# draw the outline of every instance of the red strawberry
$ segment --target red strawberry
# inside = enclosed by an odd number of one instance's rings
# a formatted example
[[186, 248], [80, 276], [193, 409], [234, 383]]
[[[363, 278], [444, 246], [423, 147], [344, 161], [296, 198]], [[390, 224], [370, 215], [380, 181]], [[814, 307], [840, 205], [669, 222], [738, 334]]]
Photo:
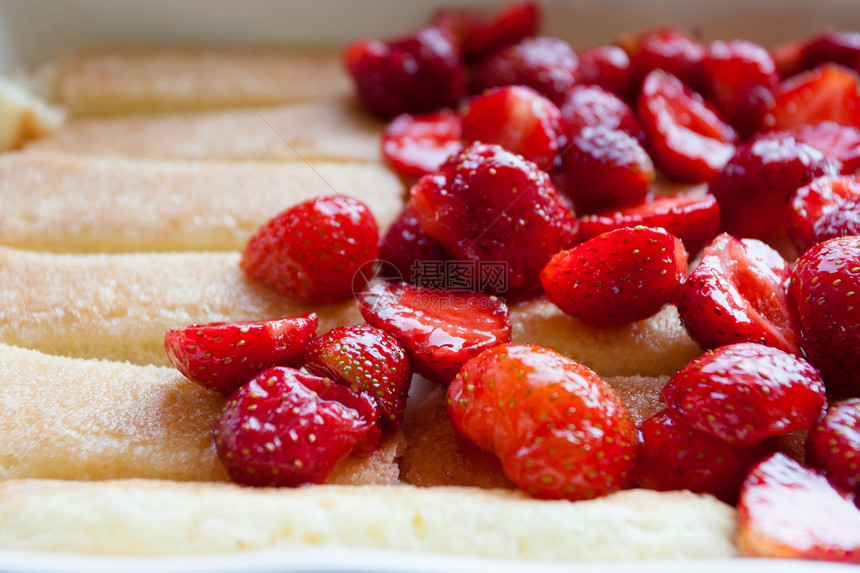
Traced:
[[437, 170], [450, 156], [460, 152], [462, 148], [462, 124], [460, 116], [451, 110], [446, 109], [440, 111], [416, 116], [408, 114], [399, 115], [386, 127], [382, 137], [383, 154], [398, 173], [404, 176], [417, 178]]
[[820, 123], [805, 124], [786, 130], [777, 133], [781, 136], [785, 135], [793, 138], [799, 142], [807, 144], [817, 149], [826, 155], [835, 159], [842, 163], [842, 172], [846, 174], [854, 174], [860, 167], [860, 129], [842, 125], [830, 121], [818, 122]]
[[705, 48], [700, 42], [681, 29], [676, 27], [669, 26], [650, 30], [633, 39], [631, 43], [627, 48], [636, 71], [639, 78], [643, 78], [655, 69], [660, 69], [679, 78], [688, 85], [698, 86], [701, 78], [701, 62], [704, 56]]
[[195, 325], [182, 329], [170, 329], [165, 333], [164, 344], [168, 357], [173, 365], [186, 377], [209, 389], [228, 395], [261, 371], [276, 365], [295, 365], [316, 335], [318, 319], [314, 312], [298, 317], [254, 322], [216, 323], [204, 325]]
[[533, 346], [508, 344], [491, 349], [468, 361], [448, 388], [448, 409], [452, 422], [460, 433], [498, 456], [508, 477], [524, 490], [537, 497], [579, 500], [604, 495], [628, 486], [638, 443], [636, 429], [625, 406], [609, 385], [592, 371], [552, 350]]
[[569, 250], [558, 253], [543, 270], [541, 280], [550, 300], [565, 312], [586, 322], [600, 326], [624, 324], [651, 316], [666, 304], [673, 301], [686, 273], [687, 254], [679, 240], [661, 229], [634, 227], [614, 230], [589, 240]]
[[538, 31], [540, 22], [540, 6], [534, 2], [526, 0], [510, 3], [489, 21], [485, 21], [473, 27], [464, 41], [464, 50], [468, 58], [476, 59], [515, 43], [527, 37], [536, 35]]
[[575, 217], [544, 172], [522, 158], [495, 145], [475, 143], [447, 162], [437, 174], [424, 176], [411, 189], [411, 203], [421, 228], [434, 237], [457, 259], [476, 263], [478, 267], [503, 267], [501, 280], [497, 283], [481, 284], [476, 290], [504, 295], [510, 300], [523, 299], [540, 292], [539, 273], [552, 255], [574, 243], [576, 231]]
[[507, 86], [488, 90], [481, 95], [472, 98], [462, 120], [462, 136], [467, 141], [478, 141], [497, 144], [535, 163], [543, 170], [549, 170], [554, 164], [564, 132], [561, 112], [553, 103], [530, 88], [519, 86]]
[[806, 443], [806, 460], [809, 465], [822, 471], [832, 482], [849, 491], [860, 494], [860, 398], [852, 398], [831, 404], [809, 433]]
[[797, 558], [860, 563], [860, 511], [845, 493], [833, 488], [826, 478], [780, 453], [776, 453], [756, 466], [745, 481], [740, 494], [737, 541], [741, 555], [748, 556], [793, 559]]
[[654, 70], [645, 79], [637, 103], [637, 109], [646, 134], [648, 145], [656, 164], [669, 178], [693, 182], [709, 181], [732, 156], [737, 135], [733, 129], [725, 123], [711, 106], [676, 77], [661, 70]]
[[789, 266], [777, 252], [758, 240], [750, 239], [740, 240], [723, 233], [705, 248], [701, 261], [681, 288], [678, 305], [681, 318], [690, 335], [704, 348], [713, 348], [738, 342], [755, 342], [796, 353], [800, 337], [799, 326], [789, 307], [785, 289], [790, 273]]
[[688, 490], [698, 493], [709, 493], [730, 504], [735, 503], [742, 483], [751, 467], [764, 457], [774, 451], [773, 441], [769, 441], [747, 446], [731, 444], [694, 429], [679, 419], [669, 410], [663, 410], [642, 422], [639, 427], [641, 442], [633, 474], [634, 485], [659, 491]]
[[803, 71], [803, 51], [806, 45], [801, 41], [789, 41], [770, 48], [769, 52], [776, 66], [781, 78], [785, 79]]
[[507, 307], [501, 299], [473, 292], [459, 292], [417, 287], [404, 283], [388, 283], [376, 281], [359, 297], [360, 312], [368, 323], [384, 330], [398, 338], [406, 347], [418, 372], [436, 382], [447, 384], [466, 361], [487, 349], [509, 341], [511, 337], [511, 326]]
[[312, 199], [288, 209], [261, 227], [250, 240], [242, 256], [241, 265], [246, 274], [252, 279], [273, 287], [299, 302], [330, 303], [346, 300], [353, 295], [353, 279], [357, 271], [363, 264], [376, 259], [379, 239], [376, 221], [367, 206], [356, 199], [344, 196], [326, 196]]
[[860, 64], [860, 33], [854, 32], [846, 32], [828, 31], [805, 42], [802, 48], [802, 61], [804, 66], [809, 69], [813, 68], [821, 64], [831, 62], [856, 70]]
[[818, 371], [804, 360], [781, 350], [755, 343], [738, 343], [709, 351], [695, 359], [672, 377], [662, 390], [662, 399], [677, 417], [695, 429], [732, 444], [751, 445], [765, 439], [801, 430], [808, 430], [819, 416], [826, 403], [824, 384]]
[[576, 72], [578, 65], [578, 58], [568, 43], [560, 39], [551, 37], [530, 37], [492, 54], [475, 67], [473, 81], [473, 91], [482, 92], [490, 88], [513, 85], [522, 85], [533, 89], [557, 105], [561, 104], [567, 91], [574, 85]]
[[257, 486], [296, 486], [323, 482], [348, 454], [365, 455], [376, 447], [380, 436], [375, 403], [366, 395], [356, 394], [347, 387], [335, 384], [330, 380], [285, 367], [275, 367], [261, 373], [230, 396], [213, 431], [219, 456], [232, 479], [240, 483]]
[[763, 124], [766, 129], [781, 130], [795, 127], [800, 125], [828, 121], [860, 128], [860, 79], [856, 72], [835, 64], [825, 64], [784, 81], [774, 91], [774, 98], [772, 106], [764, 117]]
[[631, 107], [617, 96], [603, 88], [593, 85], [577, 85], [567, 92], [560, 109], [563, 117], [570, 131], [575, 133], [585, 127], [604, 126], [624, 131], [641, 141], [644, 141], [644, 133]]
[[828, 391], [838, 395], [860, 396], [860, 306], [855, 301], [860, 290], [860, 236], [847, 236], [828, 240], [813, 247], [801, 256], [792, 273], [788, 292], [801, 323], [802, 338], [801, 345], [808, 360], [822, 372]]
[[855, 176], [843, 176], [839, 177], [825, 176], [814, 180], [807, 185], [798, 189], [791, 202], [791, 215], [789, 223], [789, 234], [800, 252], [804, 252], [815, 244], [836, 237], [848, 235], [860, 235], [860, 180]]
[[617, 210], [609, 210], [596, 214], [583, 216], [580, 220], [579, 237], [583, 241], [617, 228], [638, 226], [661, 227], [671, 234], [681, 239], [688, 253], [695, 254], [709, 241], [715, 237], [719, 224], [719, 208], [715, 198], [708, 194], [703, 196], [673, 196], [657, 197], [632, 206]]
[[[418, 280], [422, 279], [422, 263], [431, 263], [435, 266], [444, 268], [444, 263], [451, 258], [441, 243], [421, 229], [413, 208], [408, 204], [398, 218], [392, 225], [381, 241], [378, 256], [385, 266], [381, 270], [381, 276], [402, 280], [415, 284]], [[446, 279], [443, 271], [438, 277], [442, 282]]]
[[627, 53], [623, 48], [613, 45], [602, 45], [583, 50], [579, 54], [579, 65], [575, 75], [577, 83], [587, 85], [594, 85], [610, 91], [625, 99], [630, 100], [635, 89], [635, 81], [634, 73], [630, 59]]
[[412, 377], [411, 363], [405, 349], [399, 341], [387, 332], [369, 325], [339, 326], [312, 342], [305, 357], [304, 369], [313, 374], [326, 377], [348, 386], [356, 393], [367, 392], [376, 402], [379, 410], [380, 422], [389, 429], [396, 430], [400, 428]]

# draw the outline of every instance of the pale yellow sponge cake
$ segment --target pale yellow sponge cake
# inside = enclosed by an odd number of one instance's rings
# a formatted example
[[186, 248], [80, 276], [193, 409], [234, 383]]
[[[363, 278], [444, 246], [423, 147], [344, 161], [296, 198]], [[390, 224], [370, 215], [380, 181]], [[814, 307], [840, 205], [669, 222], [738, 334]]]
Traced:
[[66, 114], [65, 110], [59, 107], [51, 105], [34, 94], [23, 83], [14, 81], [8, 78], [0, 77], [0, 152], [20, 148], [25, 142], [45, 135], [59, 128], [65, 120]]

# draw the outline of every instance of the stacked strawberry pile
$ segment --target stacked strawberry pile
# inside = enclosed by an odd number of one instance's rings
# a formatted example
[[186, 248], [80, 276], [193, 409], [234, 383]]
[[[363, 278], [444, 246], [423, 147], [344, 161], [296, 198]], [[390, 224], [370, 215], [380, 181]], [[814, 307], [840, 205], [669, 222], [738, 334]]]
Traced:
[[[449, 415], [460, 433], [498, 456], [510, 480], [534, 496], [580, 500], [626, 488], [685, 489], [712, 494], [740, 508], [739, 546], [748, 554], [860, 561], [860, 357], [860, 239], [856, 232], [860, 215], [860, 40], [856, 34], [831, 33], [771, 50], [743, 40], [704, 42], [670, 27], [576, 53], [560, 39], [538, 36], [538, 6], [515, 3], [490, 20], [468, 11], [444, 10], [426, 27], [396, 41], [356, 41], [344, 54], [360, 99], [370, 113], [391, 120], [382, 141], [392, 168], [414, 181], [406, 210], [383, 238], [366, 206], [357, 200], [325, 196], [292, 208], [257, 231], [241, 261], [246, 274], [300, 301], [328, 304], [356, 295], [366, 324], [339, 328], [317, 337], [314, 315], [260, 323], [196, 326], [166, 334], [167, 353], [186, 376], [231, 397], [215, 430], [219, 454], [235, 480], [255, 485], [319, 484], [344, 457], [370, 453], [384, 433], [400, 429], [413, 372], [447, 387]], [[665, 408], [636, 427], [623, 401], [596, 373], [550, 349], [513, 343], [506, 304], [544, 295], [566, 313], [598, 328], [644, 320], [669, 303], [677, 306], [684, 325], [706, 352], [672, 377], [661, 393]], [[463, 290], [455, 264], [442, 265], [441, 284], [427, 285], [420, 264], [454, 262], [502, 269], [500, 275]], [[781, 453], [779, 437], [792, 434], [805, 440], [805, 452]], [[368, 282], [361, 271], [379, 260], [388, 279]], [[659, 193], [663, 179], [690, 184], [674, 194]]]

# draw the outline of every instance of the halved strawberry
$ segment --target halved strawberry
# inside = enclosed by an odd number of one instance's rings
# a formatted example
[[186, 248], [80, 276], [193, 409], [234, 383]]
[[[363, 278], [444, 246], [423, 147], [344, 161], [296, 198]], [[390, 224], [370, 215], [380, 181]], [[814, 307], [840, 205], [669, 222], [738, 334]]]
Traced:
[[437, 112], [419, 115], [402, 114], [385, 127], [382, 138], [383, 154], [397, 172], [404, 176], [417, 178], [437, 170], [451, 156], [462, 151], [462, 122], [459, 115], [451, 110], [445, 109]]
[[[414, 284], [423, 277], [422, 272], [425, 263], [431, 264], [435, 268], [444, 268], [444, 264], [451, 257], [440, 242], [421, 229], [413, 208], [408, 203], [396, 221], [391, 226], [381, 241], [378, 255], [383, 264], [379, 276], [401, 280]], [[445, 275], [442, 271], [437, 278], [445, 283]]]
[[799, 326], [789, 306], [785, 288], [790, 275], [790, 268], [784, 259], [774, 250], [762, 242], [752, 239], [737, 239], [725, 233], [717, 237], [705, 250], [701, 261], [680, 289], [678, 307], [683, 323], [690, 334], [703, 348], [713, 348], [738, 342], [757, 342], [797, 354], [800, 337]]
[[838, 561], [860, 564], [860, 512], [846, 493], [834, 488], [826, 478], [780, 453], [776, 453], [757, 465], [744, 482], [739, 500], [738, 529], [737, 541], [742, 556]]
[[586, 49], [579, 52], [579, 65], [575, 74], [577, 84], [598, 86], [611, 92], [628, 101], [633, 98], [636, 87], [636, 80], [630, 58], [626, 51], [618, 45], [602, 45]]
[[860, 398], [855, 397], [831, 404], [810, 431], [806, 443], [806, 460], [809, 465], [822, 471], [830, 480], [848, 491], [860, 496]]
[[579, 238], [583, 241], [618, 228], [642, 226], [662, 228], [680, 239], [689, 254], [697, 254], [704, 245], [716, 236], [719, 224], [719, 208], [716, 200], [710, 193], [702, 196], [670, 196], [656, 197], [635, 205], [616, 210], [610, 210], [580, 217]]
[[326, 377], [348, 386], [356, 393], [366, 392], [376, 401], [382, 425], [392, 430], [400, 429], [412, 377], [411, 363], [404, 347], [395, 337], [378, 328], [364, 324], [338, 327], [322, 335], [311, 343], [304, 358], [303, 368], [313, 374]]
[[807, 144], [817, 149], [826, 155], [839, 161], [842, 165], [842, 172], [846, 174], [854, 174], [860, 167], [860, 129], [843, 125], [830, 121], [809, 124], [804, 124], [790, 129], [777, 132], [778, 136], [786, 136], [793, 137], [796, 141]]
[[418, 287], [404, 283], [388, 283], [376, 280], [359, 296], [360, 312], [368, 323], [384, 330], [398, 338], [406, 347], [417, 371], [429, 379], [444, 384], [448, 383], [466, 361], [487, 349], [509, 341], [511, 336], [511, 326], [507, 307], [502, 299], [474, 292], [450, 291]]
[[604, 126], [624, 131], [641, 141], [645, 138], [644, 132], [631, 107], [618, 96], [607, 90], [595, 85], [577, 85], [568, 91], [560, 108], [562, 115], [569, 130], [574, 133], [586, 127]]
[[250, 322], [214, 323], [203, 325], [193, 325], [183, 329], [170, 329], [165, 333], [164, 344], [168, 357], [173, 365], [186, 377], [209, 389], [228, 395], [261, 371], [276, 365], [296, 365], [316, 334], [318, 319], [314, 312], [299, 317]]
[[508, 477], [520, 487], [534, 496], [578, 500], [601, 496], [628, 486], [638, 444], [636, 428], [626, 408], [610, 386], [592, 371], [552, 350], [534, 346], [506, 344], [489, 350], [468, 361], [448, 388], [448, 410], [454, 426], [460, 433], [498, 456]]
[[835, 237], [860, 234], [860, 180], [855, 176], [845, 176], [837, 177], [825, 176], [814, 180], [807, 185], [798, 189], [791, 201], [791, 213], [788, 232], [800, 252], [804, 252], [816, 244]]
[[536, 35], [539, 29], [541, 12], [539, 4], [528, 0], [520, 0], [506, 5], [501, 11], [488, 21], [483, 21], [472, 27], [464, 40], [463, 48], [467, 57], [476, 59], [515, 43], [527, 37]]
[[825, 64], [788, 79], [781, 83], [774, 91], [774, 101], [764, 117], [763, 122], [764, 129], [781, 130], [805, 124], [832, 121], [841, 124], [860, 128], [860, 78], [855, 71], [836, 64]]
[[348, 454], [367, 455], [377, 446], [380, 437], [376, 406], [371, 398], [329, 380], [286, 367], [275, 367], [262, 372], [231, 395], [213, 429], [217, 452], [231, 478], [240, 483], [255, 486], [297, 486], [323, 482]]
[[672, 26], [666, 26], [645, 31], [637, 37], [629, 38], [628, 43], [625, 47], [630, 55], [635, 70], [639, 78], [643, 78], [654, 70], [659, 69], [675, 76], [688, 85], [698, 87], [701, 79], [701, 62], [704, 56], [705, 49], [701, 42], [680, 28]]
[[607, 326], [629, 323], [652, 315], [669, 302], [673, 302], [687, 269], [687, 254], [679, 240], [662, 229], [636, 227], [618, 229], [598, 236], [554, 256], [541, 275], [541, 280], [549, 299], [566, 313], [594, 325]]

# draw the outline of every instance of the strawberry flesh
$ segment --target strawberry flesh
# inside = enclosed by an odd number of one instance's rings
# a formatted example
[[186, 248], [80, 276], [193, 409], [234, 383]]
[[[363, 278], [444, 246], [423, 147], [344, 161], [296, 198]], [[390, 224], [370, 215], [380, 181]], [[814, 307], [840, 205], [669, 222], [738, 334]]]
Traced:
[[804, 252], [816, 244], [835, 237], [860, 234], [860, 179], [853, 175], [838, 177], [822, 177], [814, 180], [809, 184], [798, 189], [791, 202], [791, 215], [789, 223], [789, 235], [800, 252]]
[[406, 177], [417, 178], [437, 170], [451, 156], [462, 151], [462, 122], [459, 114], [446, 109], [435, 112], [419, 115], [404, 114], [397, 117], [385, 127], [382, 138], [382, 147], [384, 156], [398, 173]]
[[810, 431], [806, 443], [806, 460], [809, 465], [823, 472], [833, 483], [860, 496], [860, 398], [855, 397], [831, 404]]
[[783, 130], [806, 124], [831, 121], [848, 126], [860, 128], [860, 78], [855, 71], [835, 64], [826, 64], [788, 79], [775, 88], [773, 102], [763, 119], [764, 129]]
[[777, 134], [792, 137], [799, 142], [807, 144], [821, 151], [826, 155], [839, 161], [842, 165], [842, 172], [846, 174], [854, 174], [860, 167], [860, 129], [854, 127], [841, 125], [830, 120], [811, 124], [804, 124], [791, 129], [781, 131]]

